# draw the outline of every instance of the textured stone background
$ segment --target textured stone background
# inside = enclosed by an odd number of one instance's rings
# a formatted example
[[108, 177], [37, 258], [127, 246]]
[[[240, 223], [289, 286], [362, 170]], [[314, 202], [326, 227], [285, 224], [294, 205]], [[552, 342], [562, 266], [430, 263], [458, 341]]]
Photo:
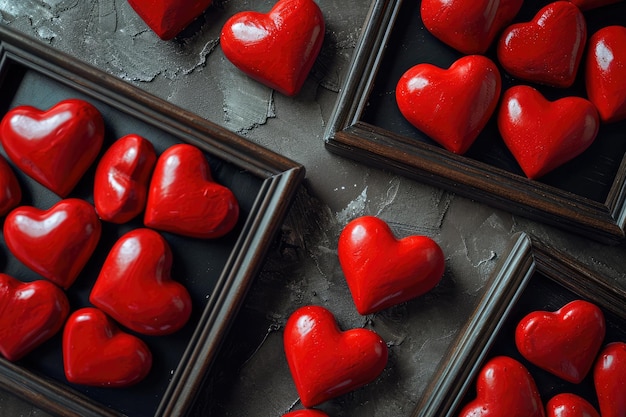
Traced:
[[[324, 150], [323, 135], [370, 4], [365, 0], [317, 0], [327, 22], [325, 42], [317, 62], [300, 95], [289, 99], [245, 77], [223, 57], [219, 44], [220, 28], [227, 18], [242, 10], [268, 11], [273, 0], [219, 0], [180, 36], [169, 43], [159, 40], [144, 24], [124, 0], [0, 0], [0, 21], [59, 50], [64, 51], [134, 85], [305, 165], [308, 173], [282, 229], [281, 237], [249, 294], [193, 414], [200, 416], [278, 416], [301, 407], [282, 352], [282, 328], [291, 312], [302, 305], [317, 304], [331, 309], [342, 328], [367, 327], [375, 329], [389, 343], [390, 361], [382, 376], [375, 383], [318, 407], [335, 417], [410, 416], [441, 358], [483, 292], [484, 284], [500, 259], [506, 255], [506, 248], [515, 232], [526, 231], [580, 259], [622, 288], [626, 288], [626, 247], [607, 247], [399, 176], [343, 159]], [[368, 214], [377, 215], [389, 222], [398, 237], [422, 233], [435, 239], [446, 253], [447, 269], [440, 286], [424, 297], [374, 315], [362, 317], [355, 310], [337, 260], [337, 238], [343, 226], [354, 217]], [[0, 391], [0, 416], [45, 416], [42, 411]]]

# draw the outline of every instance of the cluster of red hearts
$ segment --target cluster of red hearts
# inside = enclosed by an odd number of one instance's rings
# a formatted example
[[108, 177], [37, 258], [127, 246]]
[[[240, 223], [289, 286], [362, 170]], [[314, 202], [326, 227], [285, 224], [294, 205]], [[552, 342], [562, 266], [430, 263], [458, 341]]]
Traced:
[[515, 344], [521, 356], [534, 365], [572, 384], [579, 384], [592, 372], [600, 414], [590, 402], [578, 395], [567, 392], [557, 394], [548, 400], [545, 409], [533, 377], [527, 368], [520, 362], [508, 356], [496, 356], [489, 360], [480, 371], [476, 383], [476, 398], [468, 403], [460, 413], [460, 417], [479, 416], [560, 417], [584, 416], [589, 417], [622, 417], [626, 415], [626, 343], [621, 341], [605, 342], [606, 324], [602, 310], [592, 303], [582, 300], [573, 300], [556, 311], [534, 311], [525, 316], [518, 324], [515, 330]]
[[[6, 244], [13, 256], [44, 279], [25, 282], [5, 274], [0, 274], [0, 353], [8, 360], [17, 361], [62, 329], [64, 370], [68, 381], [79, 384], [113, 387], [133, 384], [144, 378], [151, 368], [152, 354], [145, 343], [123, 327], [143, 335], [158, 336], [171, 334], [182, 328], [191, 316], [192, 300], [185, 286], [171, 278], [172, 252], [159, 230], [196, 238], [214, 238], [222, 236], [234, 228], [239, 216], [238, 202], [230, 189], [213, 181], [207, 159], [199, 148], [188, 144], [174, 144], [158, 156], [152, 143], [140, 136], [131, 134], [118, 139], [104, 150], [105, 123], [97, 107], [82, 99], [67, 99], [44, 111], [24, 104], [7, 111], [0, 124], [0, 140], [7, 155], [16, 168], [60, 197], [57, 203], [46, 209], [20, 204], [22, 192], [17, 176], [6, 159], [0, 157], [0, 206], [5, 217], [3, 233]], [[102, 222], [123, 224], [142, 214], [144, 227], [135, 228], [121, 236], [109, 251], [89, 296], [91, 306], [72, 311], [65, 292], [75, 281], [98, 245], [102, 230]], [[96, 162], [92, 204], [80, 198], [67, 198], [88, 169]]]
[[[269, 12], [246, 11], [235, 14], [223, 26], [220, 38], [220, 44], [224, 54], [229, 61], [243, 72], [255, 80], [288, 96], [294, 96], [300, 91], [321, 49], [324, 37], [325, 24], [322, 12], [314, 0], [278, 0]], [[163, 40], [172, 39], [208, 8], [212, 4], [212, 0], [205, 0], [183, 3], [178, 0], [129, 0], [129, 4], [151, 29]]]
[[[601, 124], [626, 119], [626, 27], [616, 25], [603, 27], [587, 39], [587, 26], [583, 11], [622, 0], [587, 0], [555, 1], [538, 10], [531, 21], [510, 24], [522, 8], [523, 0], [483, 1], [441, 0], [422, 0], [420, 9], [425, 28], [438, 39], [464, 55], [446, 69], [427, 63], [418, 64], [405, 72], [397, 83], [396, 100], [400, 111], [410, 123], [449, 151], [459, 154], [467, 152], [489, 120], [494, 116], [502, 139], [528, 178], [537, 179], [581, 154], [594, 142]], [[563, 89], [572, 85], [583, 66], [585, 51], [584, 70], [587, 98], [569, 95], [550, 101], [531, 83]], [[501, 72], [495, 62], [484, 54], [495, 43], [498, 62], [506, 72], [521, 83], [502, 92]]]
[[[396, 238], [386, 222], [376, 216], [361, 216], [349, 222], [340, 233], [338, 244], [338, 258], [357, 311], [363, 315], [371, 314], [418, 297], [433, 289], [441, 281], [445, 268], [445, 261], [443, 252], [437, 243], [427, 236], [408, 236], [401, 239]], [[304, 306], [292, 313], [284, 328], [284, 349], [289, 367], [303, 406], [310, 408], [372, 382], [379, 376], [387, 365], [388, 349], [384, 340], [373, 330], [360, 328], [341, 331], [332, 312], [320, 306]], [[326, 416], [321, 411], [310, 409], [287, 414], [291, 417]]]

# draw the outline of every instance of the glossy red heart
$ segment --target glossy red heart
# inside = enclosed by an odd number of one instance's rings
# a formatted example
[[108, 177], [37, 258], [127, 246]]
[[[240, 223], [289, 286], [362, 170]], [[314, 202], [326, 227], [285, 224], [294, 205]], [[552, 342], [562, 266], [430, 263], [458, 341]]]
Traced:
[[6, 244], [13, 255], [25, 265], [35, 272], [65, 289], [69, 288], [75, 280], [91, 256], [97, 245], [101, 234], [101, 224], [93, 206], [84, 200], [71, 198], [60, 201], [46, 211], [30, 206], [20, 206], [9, 213], [5, 219], [4, 228], [4, 236]]
[[425, 28], [441, 41], [464, 54], [484, 54], [497, 36], [513, 19], [519, 11], [524, 0], [421, 0], [421, 15]]
[[568, 393], [562, 393], [556, 395], [549, 400], [546, 406], [546, 411], [547, 417], [600, 417], [600, 416], [593, 406], [585, 399], [574, 394]]
[[2, 155], [0, 155], [0, 216], [3, 216], [11, 210], [19, 205], [22, 195], [21, 187], [14, 172]]
[[98, 110], [88, 102], [77, 99], [69, 99], [58, 103], [45, 112], [30, 106], [19, 106], [12, 109], [4, 116], [0, 125], [0, 139], [8, 156], [19, 169], [61, 197], [66, 197], [72, 190], [97, 157], [102, 146], [104, 135], [104, 122]]
[[63, 338], [63, 358], [65, 375], [69, 382], [83, 385], [109, 387], [126, 387], [137, 383], [146, 377], [152, 367], [152, 354], [148, 347], [141, 339], [120, 330], [114, 322], [103, 312], [96, 308], [87, 307], [75, 311], [69, 318], [64, 329]]
[[584, 11], [604, 6], [611, 4], [617, 3], [624, 0], [568, 0], [572, 3]]
[[595, 387], [599, 403], [600, 413], [602, 417], [626, 417], [626, 343], [622, 342], [614, 342], [608, 344], [602, 349], [594, 366], [593, 374]]
[[61, 289], [48, 281], [38, 280], [31, 282], [22, 282], [8, 275], [0, 273], [0, 354], [10, 361], [17, 361], [57, 333], [62, 327], [69, 312], [69, 303], [65, 294]]
[[147, 198], [149, 181], [157, 158], [153, 145], [147, 140], [137, 135], [131, 134], [121, 138], [111, 145], [99, 161], [95, 174], [94, 185], [94, 205], [99, 216], [103, 220], [119, 224], [126, 223], [138, 215], [144, 210]]
[[321, 49], [324, 37], [325, 24], [322, 12], [314, 0], [278, 0], [267, 14], [251, 11], [241, 12], [233, 16], [224, 24], [220, 39], [221, 47], [226, 58], [238, 68], [252, 78], [288, 96], [294, 96], [300, 91]]
[[122, 236], [111, 249], [103, 265], [99, 275], [92, 289], [89, 299], [92, 304], [108, 314], [118, 322], [128, 328], [139, 333], [150, 335], [160, 335], [171, 334], [184, 326], [190, 317], [192, 306], [190, 295], [184, 286], [171, 278], [172, 253], [167, 241], [157, 232], [151, 229], [139, 228], [131, 231]]
[[549, 4], [540, 10], [530, 22], [523, 22], [514, 24], [505, 29], [500, 38], [497, 48], [497, 54], [499, 61], [505, 70], [512, 75], [523, 80], [530, 81], [557, 87], [568, 87], [573, 84], [584, 52], [587, 36], [587, 32], [585, 19], [580, 9], [568, 1], [557, 1]]
[[594, 103], [600, 115], [601, 120], [605, 122], [612, 122], [626, 119], [626, 26], [609, 26], [601, 29], [592, 35], [588, 43], [588, 51], [585, 63], [585, 77], [587, 93], [590, 101]]
[[312, 409], [308, 409], [304, 410], [299, 410], [288, 413], [283, 415], [283, 417], [327, 417], [329, 416], [325, 413], [321, 411]]
[[128, 0], [128, 2], [135, 11], [150, 28], [163, 40], [168, 40], [172, 39], [199, 16], [212, 4], [212, 0], [196, 0], [190, 1], [170, 0]]
[[600, 123], [599, 116], [595, 107], [591, 102], [580, 97], [571, 96], [551, 101], [547, 100], [540, 92], [529, 86], [520, 85], [509, 88], [503, 95], [497, 118], [499, 131], [505, 143], [528, 178], [533, 179], [539, 178], [583, 153], [593, 142], [597, 135]]
[[387, 364], [388, 352], [386, 344], [375, 332], [367, 329], [353, 329], [345, 331], [340, 330], [332, 313], [321, 306], [305, 306], [295, 311], [289, 318], [285, 326], [284, 337], [284, 348], [289, 367], [302, 404], [306, 407], [312, 407], [330, 399], [348, 393], [373, 381], [381, 374]]
[[567, 381], [574, 383], [579, 383], [584, 379], [591, 368], [603, 342], [606, 330], [605, 320], [602, 311], [595, 304], [582, 300], [573, 300], [556, 311], [534, 311], [525, 316], [517, 325], [515, 335], [515, 340], [518, 350], [528, 361], [545, 370]]
[[386, 222], [374, 216], [362, 216], [351, 221], [343, 228], [338, 241], [338, 253], [339, 261], [358, 312], [364, 316], [407, 301], [424, 294], [436, 286], [442, 278], [445, 268], [445, 260], [443, 252], [438, 244], [428, 236], [410, 236], [400, 239], [396, 238]]
[[215, 182], [212, 178], [209, 165], [202, 151], [193, 145], [185, 144], [177, 144], [167, 149], [158, 159], [151, 180], [144, 219], [144, 225], [160, 230], [197, 238], [215, 238], [223, 236], [233, 229], [239, 217], [239, 206], [236, 198], [230, 189]]
[[483, 366], [477, 378], [476, 387], [477, 396], [463, 408], [459, 415], [461, 417], [545, 417], [543, 405], [534, 379], [527, 369], [519, 362], [512, 358], [505, 356], [498, 356], [491, 359]]
[[451, 152], [459, 154], [465, 153], [485, 126], [495, 110], [498, 102], [501, 90], [501, 76], [495, 64], [490, 59], [480, 55], [470, 55], [458, 59], [447, 70], [428, 63], [419, 64], [406, 71], [398, 81], [396, 91], [396, 101], [400, 111], [410, 123]]

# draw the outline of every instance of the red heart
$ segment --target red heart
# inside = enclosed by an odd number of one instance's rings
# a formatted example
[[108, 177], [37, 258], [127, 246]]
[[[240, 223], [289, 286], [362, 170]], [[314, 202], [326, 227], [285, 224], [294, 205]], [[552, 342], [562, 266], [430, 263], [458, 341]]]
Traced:
[[93, 206], [85, 201], [71, 198], [60, 201], [48, 210], [41, 210], [35, 207], [23, 206], [16, 208], [7, 215], [4, 225], [4, 238], [11, 253], [25, 265], [37, 273], [65, 289], [70, 287], [91, 256], [97, 245], [101, 234], [101, 224]]
[[315, 306], [305, 306], [295, 311], [286, 322], [284, 334], [284, 348], [288, 364], [303, 406], [312, 407], [330, 399], [352, 391], [375, 380], [385, 368], [388, 357], [388, 350], [384, 341], [373, 331], [366, 329], [353, 329], [343, 332], [339, 329], [332, 313], [323, 307]]
[[308, 410], [299, 410], [288, 413], [282, 416], [285, 417], [327, 417], [329, 416], [325, 413], [321, 411], [310, 409], [306, 409]]
[[484, 54], [500, 31], [511, 22], [521, 8], [523, 0], [421, 0], [421, 16], [426, 29], [443, 42], [464, 54]]
[[604, 316], [601, 310], [594, 304], [583, 300], [575, 300], [565, 305], [555, 312], [543, 311], [535, 311], [527, 315], [518, 323], [515, 334], [516, 345], [519, 351], [528, 361], [545, 370], [567, 381], [574, 383], [580, 383], [585, 377], [591, 368], [604, 339], [606, 329]]
[[532, 87], [520, 85], [512, 87], [503, 94], [502, 103], [497, 117], [499, 131], [505, 143], [528, 178], [537, 179], [581, 154], [592, 144], [598, 132], [600, 122], [596, 107], [590, 102], [580, 97], [566, 97], [550, 102], [539, 92]]
[[443, 252], [437, 243], [427, 236], [410, 236], [397, 240], [385, 221], [373, 216], [362, 216], [348, 223], [341, 232], [338, 243], [338, 257], [358, 312], [363, 315], [372, 313], [409, 300], [424, 294], [436, 286], [443, 275], [445, 268], [445, 261]]
[[66, 324], [63, 335], [63, 356], [65, 375], [69, 382], [84, 385], [110, 387], [124, 387], [135, 384], [147, 376], [152, 366], [152, 355], [147, 345], [137, 337], [123, 332], [100, 310], [88, 307], [77, 310], [71, 315]]
[[461, 57], [446, 70], [427, 63], [418, 64], [405, 72], [397, 83], [396, 94], [397, 105], [405, 118], [414, 126], [450, 151], [459, 154], [465, 153], [483, 129], [496, 108], [501, 89], [501, 76], [495, 64], [488, 58], [478, 55]]
[[3, 216], [11, 210], [19, 205], [22, 195], [21, 187], [15, 174], [7, 162], [5, 158], [0, 155], [0, 216]]
[[593, 406], [587, 401], [585, 399], [574, 394], [566, 393], [558, 394], [549, 400], [546, 406], [546, 411], [547, 417], [600, 417], [600, 416]]
[[626, 417], [626, 343], [622, 342], [613, 342], [605, 346], [600, 353], [593, 370], [594, 382], [599, 404], [601, 417]]
[[279, 0], [267, 14], [250, 11], [238, 13], [230, 18], [224, 25], [220, 39], [223, 52], [227, 59], [250, 77], [288, 96], [296, 95], [304, 83], [318, 55], [323, 43], [325, 24], [321, 10], [313, 0]]
[[58, 103], [47, 111], [42, 111], [30, 106], [17, 106], [7, 113], [0, 124], [0, 137], [6, 153], [19, 169], [61, 197], [67, 196], [72, 190], [96, 158], [102, 146], [104, 135], [104, 122], [98, 110], [88, 102], [76, 99], [69, 99]]
[[190, 295], [183, 285], [171, 279], [172, 253], [166, 240], [157, 232], [150, 229], [140, 228], [128, 232], [117, 241], [109, 253], [90, 294], [90, 302], [130, 329], [143, 334], [152, 335], [161, 335], [170, 334], [180, 329], [189, 319], [192, 307]]
[[167, 149], [157, 160], [150, 185], [144, 220], [146, 226], [161, 230], [197, 238], [219, 238], [232, 230], [238, 220], [239, 208], [237, 200], [231, 190], [213, 181], [208, 163], [202, 151], [192, 145], [178, 144]]
[[501, 64], [508, 73], [521, 79], [558, 87], [568, 87], [573, 85], [584, 50], [587, 32], [585, 19], [580, 9], [568, 1], [557, 1], [549, 4], [540, 10], [530, 22], [524, 22], [511, 25], [501, 35], [497, 48], [497, 55]]
[[121, 138], [112, 145], [101, 158], [96, 170], [94, 182], [94, 204], [97, 212], [101, 219], [120, 224], [127, 222], [141, 213], [145, 207], [149, 180], [157, 158], [153, 145], [145, 139], [137, 135], [128, 135]]
[[572, 3], [584, 11], [600, 7], [611, 4], [617, 3], [624, 0], [568, 0]]
[[503, 356], [498, 356], [489, 360], [481, 370], [477, 378], [476, 387], [477, 394], [476, 398], [466, 405], [458, 416], [462, 417], [544, 417], [545, 415], [542, 403], [534, 379], [525, 367], [517, 361], [509, 357]]
[[588, 43], [588, 52], [585, 65], [585, 76], [587, 93], [590, 101], [597, 107], [601, 120], [605, 122], [611, 122], [626, 119], [626, 26], [609, 26], [601, 29], [592, 36]]
[[10, 361], [17, 361], [59, 331], [69, 313], [69, 303], [63, 291], [53, 284], [44, 280], [38, 280], [26, 283], [20, 281], [8, 275], [0, 273], [0, 353]]
[[207, 9], [212, 4], [212, 0], [197, 0], [180, 2], [180, 0], [128, 0], [128, 2], [135, 11], [154, 32], [163, 40], [168, 40], [172, 39]]

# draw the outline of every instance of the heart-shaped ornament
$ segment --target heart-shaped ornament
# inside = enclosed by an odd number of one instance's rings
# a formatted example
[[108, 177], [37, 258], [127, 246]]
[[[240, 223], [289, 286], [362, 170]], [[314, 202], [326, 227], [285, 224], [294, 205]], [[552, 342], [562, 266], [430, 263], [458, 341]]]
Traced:
[[586, 22], [584, 16], [578, 7], [568, 1], [555, 1], [540, 9], [530, 22], [523, 22], [514, 24], [505, 29], [500, 38], [497, 47], [498, 60], [507, 72], [517, 78], [556, 87], [570, 87], [574, 82], [584, 52], [587, 36]]
[[14, 172], [2, 155], [0, 155], [0, 216], [4, 216], [11, 210], [19, 205], [22, 195], [21, 187], [17, 178]]
[[330, 399], [348, 393], [373, 381], [381, 374], [387, 364], [388, 352], [386, 344], [375, 332], [367, 329], [353, 329], [345, 331], [340, 330], [332, 313], [321, 306], [304, 306], [292, 313], [285, 326], [284, 335], [284, 349], [289, 367], [302, 404], [306, 407], [312, 407]]
[[421, 16], [426, 29], [441, 41], [462, 53], [468, 55], [485, 53], [501, 30], [509, 24], [520, 10], [524, 0], [421, 0]]
[[519, 362], [512, 358], [505, 356], [498, 356], [489, 360], [482, 368], [477, 378], [476, 387], [477, 396], [463, 408], [459, 415], [461, 417], [545, 417], [543, 405], [535, 381], [527, 369]]
[[606, 26], [592, 35], [588, 43], [588, 51], [585, 63], [585, 76], [586, 88], [589, 99], [597, 108], [603, 122], [613, 122], [626, 119], [626, 26]]
[[75, 384], [108, 387], [125, 387], [136, 384], [147, 376], [152, 366], [152, 355], [147, 345], [140, 339], [119, 329], [109, 318], [105, 313], [96, 308], [87, 307], [75, 311], [68, 319], [64, 329], [63, 338], [63, 357], [65, 374], [68, 381]]
[[221, 34], [220, 43], [224, 54], [231, 63], [253, 79], [288, 96], [294, 96], [300, 91], [321, 49], [324, 37], [325, 24], [322, 12], [314, 0], [278, 0], [268, 13], [249, 11], [237, 13], [224, 24]]
[[288, 413], [283, 415], [283, 417], [327, 417], [329, 416], [325, 413], [321, 411], [312, 409], [307, 409], [305, 410], [299, 410], [291, 412]]
[[505, 91], [497, 117], [499, 131], [506, 145], [513, 155], [528, 178], [536, 179], [564, 164], [584, 152], [593, 142], [597, 135], [600, 123], [598, 112], [591, 102], [580, 97], [564, 97], [555, 101], [549, 101], [537, 90], [529, 86], [519, 85]]
[[163, 40], [169, 40], [173, 38], [197, 18], [212, 4], [212, 0], [190, 0], [186, 1], [176, 0], [128, 0], [129, 4], [148, 26]]
[[501, 76], [495, 64], [489, 58], [479, 55], [470, 55], [458, 59], [447, 70], [428, 63], [419, 64], [406, 71], [398, 81], [396, 91], [396, 101], [400, 111], [410, 123], [451, 152], [458, 154], [464, 154], [479, 135], [496, 109], [501, 90]]
[[22, 282], [8, 275], [0, 273], [0, 354], [10, 361], [17, 361], [57, 333], [62, 327], [69, 312], [69, 303], [65, 294], [61, 289], [48, 281], [38, 280], [31, 282]]
[[625, 0], [568, 0], [572, 3], [584, 11], [620, 2]]
[[155, 229], [198, 238], [215, 238], [223, 236], [233, 229], [239, 217], [239, 206], [236, 198], [230, 189], [215, 182], [212, 178], [209, 165], [202, 151], [193, 145], [185, 144], [177, 144], [167, 149], [158, 159], [151, 180], [144, 218], [144, 224]]
[[101, 224], [93, 206], [84, 200], [71, 198], [60, 201], [47, 210], [41, 210], [35, 207], [27, 206], [21, 206], [8, 213], [4, 223], [4, 236], [6, 244], [13, 255], [30, 269], [66, 290], [75, 280], [91, 256], [97, 245], [101, 234]]
[[22, 171], [61, 197], [66, 197], [76, 185], [83, 175], [95, 160], [102, 146], [104, 135], [104, 122], [98, 110], [88, 102], [77, 99], [69, 99], [58, 103], [45, 112], [30, 106], [19, 106], [9, 110], [0, 123], [0, 140], [10, 160]]
[[341, 232], [338, 242], [338, 253], [339, 261], [358, 312], [363, 315], [370, 314], [412, 299], [424, 294], [436, 286], [442, 278], [445, 268], [445, 260], [443, 252], [437, 242], [426, 236], [410, 236], [400, 239], [396, 238], [386, 222], [374, 216], [363, 216], [349, 222]]
[[147, 198], [149, 181], [157, 158], [153, 145], [147, 140], [137, 135], [132, 134], [123, 137], [116, 141], [105, 153], [100, 160], [96, 170], [94, 182], [94, 205], [99, 216], [103, 220], [119, 224], [126, 223], [138, 215], [144, 210]]
[[173, 333], [183, 327], [190, 317], [192, 306], [191, 298], [186, 288], [178, 282], [171, 279], [172, 253], [166, 240], [157, 232], [151, 229], [139, 228], [125, 234], [113, 246], [104, 263], [90, 294], [89, 300], [92, 304], [108, 314], [118, 322], [131, 330], [148, 335], [164, 335]]
[[579, 383], [584, 379], [591, 368], [603, 342], [606, 330], [605, 319], [601, 309], [594, 304], [583, 300], [573, 300], [556, 311], [534, 311], [525, 316], [517, 325], [515, 335], [515, 342], [520, 354], [533, 364], [567, 381], [574, 383]]
[[614, 342], [608, 344], [602, 349], [594, 366], [593, 373], [594, 383], [599, 403], [600, 413], [602, 417], [626, 417], [626, 343], [622, 342]]
[[581, 397], [570, 393], [562, 393], [556, 395], [550, 399], [546, 405], [546, 413], [547, 417], [601, 417], [596, 410], [588, 401]]

